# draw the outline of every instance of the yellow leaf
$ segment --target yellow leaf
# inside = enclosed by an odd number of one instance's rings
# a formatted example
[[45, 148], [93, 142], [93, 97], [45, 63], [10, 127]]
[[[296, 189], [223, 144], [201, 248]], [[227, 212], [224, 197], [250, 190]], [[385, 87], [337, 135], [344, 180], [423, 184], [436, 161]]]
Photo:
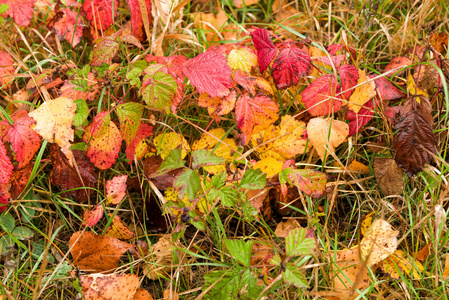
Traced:
[[360, 227], [361, 235], [365, 235], [365, 233], [369, 227], [372, 223], [375, 212], [370, 212], [370, 213], [363, 217], [362, 222]]
[[266, 157], [259, 161], [254, 165], [254, 169], [259, 169], [263, 172], [267, 174], [267, 178], [270, 178], [276, 175], [281, 171], [282, 171], [283, 163], [279, 161], [272, 157]]
[[394, 279], [400, 279], [400, 273], [404, 274], [408, 274], [412, 273], [414, 279], [421, 279], [420, 273], [424, 273], [424, 268], [422, 264], [418, 261], [410, 257], [404, 252], [400, 250], [396, 250], [394, 253], [387, 258], [383, 261], [382, 261], [380, 266], [383, 271], [388, 274]]
[[[319, 67], [317, 68], [312, 68], [312, 70], [310, 74], [311, 77], [316, 78], [320, 77], [322, 74], [322, 70], [321, 72], [320, 68], [329, 70], [330, 71], [332, 70], [332, 66], [325, 64], [321, 61], [316, 61], [313, 63]], [[312, 59], [318, 57], [328, 56], [328, 54], [320, 49], [316, 47], [311, 46], [310, 48], [309, 46], [309, 52]]]
[[258, 63], [257, 55], [255, 53], [251, 48], [247, 47], [242, 47], [238, 49], [233, 49], [229, 54], [227, 60], [229, 65], [233, 71], [237, 69], [245, 72], [250, 73], [253, 67], [257, 67]]
[[47, 101], [40, 105], [40, 107], [29, 114], [36, 122], [36, 123], [33, 129], [46, 140], [50, 143], [57, 143], [61, 148], [61, 150], [71, 162], [72, 154], [70, 147], [71, 146], [70, 141], [73, 141], [74, 135], [74, 131], [72, 128], [73, 119], [75, 115], [76, 105], [71, 98], [60, 97], [53, 100]]
[[[422, 89], [416, 86], [416, 84], [411, 74], [409, 74], [407, 81], [407, 89], [410, 95], [422, 95], [426, 97], [429, 97], [429, 95]], [[414, 98], [419, 102], [419, 97]]]
[[192, 146], [193, 151], [201, 149], [210, 149], [214, 147], [218, 142], [220, 140], [225, 136], [226, 132], [221, 128], [215, 128], [217, 129], [212, 129], [207, 132], [209, 133], [203, 133], [199, 140], [195, 141]]
[[132, 239], [134, 237], [134, 233], [133, 232], [129, 230], [128, 226], [124, 223], [123, 222], [120, 217], [116, 215], [113, 218], [112, 224], [110, 226], [107, 230], [106, 235], [107, 235], [114, 238], [126, 240]]
[[370, 80], [369, 76], [367, 76], [365, 71], [361, 70], [358, 70], [359, 78], [356, 85], [363, 84], [356, 87], [349, 99], [348, 108], [356, 113], [358, 113], [364, 104], [370, 100], [370, 99], [376, 95], [375, 90], [376, 86], [374, 80]]
[[272, 157], [276, 159], [281, 161], [285, 160], [283, 156], [274, 150], [273, 149], [273, 144], [274, 140], [278, 137], [276, 127], [273, 125], [271, 125], [267, 128], [261, 130], [262, 126], [256, 126], [254, 129], [254, 133], [251, 137], [251, 143], [253, 147], [258, 147], [254, 150], [259, 154], [260, 158]]
[[377, 219], [372, 223], [370, 227], [366, 230], [365, 235], [360, 244], [360, 248], [362, 259], [368, 260], [366, 265], [371, 266], [378, 263], [382, 261], [393, 253], [396, 249], [398, 245], [397, 235], [400, 234], [386, 221], [381, 219]]
[[310, 142], [317, 152], [320, 158], [324, 161], [327, 156], [331, 153], [335, 153], [335, 148], [345, 141], [349, 133], [349, 129], [348, 124], [334, 119], [318, 117], [310, 120], [307, 126], [307, 131]]
[[176, 148], [181, 145], [182, 149], [181, 154], [181, 158], [184, 158], [190, 150], [190, 146], [186, 140], [182, 135], [174, 133], [173, 131], [169, 133], [162, 133], [158, 135], [153, 139], [153, 143], [155, 147], [159, 149], [160, 155], [164, 160], [168, 155], [171, 150]]

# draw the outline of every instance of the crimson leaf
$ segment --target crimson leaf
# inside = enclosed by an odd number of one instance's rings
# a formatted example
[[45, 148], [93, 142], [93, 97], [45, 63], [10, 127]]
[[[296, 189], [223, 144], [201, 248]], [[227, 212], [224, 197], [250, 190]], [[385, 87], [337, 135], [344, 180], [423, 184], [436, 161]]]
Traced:
[[300, 77], [307, 75], [311, 65], [310, 61], [310, 57], [304, 51], [293, 45], [288, 44], [288, 47], [282, 50], [276, 58], [273, 63], [273, 68], [272, 72], [273, 78], [278, 89], [284, 89], [296, 85], [298, 82]]
[[263, 73], [269, 65], [276, 55], [277, 51], [276, 47], [275, 47], [270, 38], [267, 30], [260, 28], [251, 33], [252, 40], [257, 52], [258, 59], [260, 72]]

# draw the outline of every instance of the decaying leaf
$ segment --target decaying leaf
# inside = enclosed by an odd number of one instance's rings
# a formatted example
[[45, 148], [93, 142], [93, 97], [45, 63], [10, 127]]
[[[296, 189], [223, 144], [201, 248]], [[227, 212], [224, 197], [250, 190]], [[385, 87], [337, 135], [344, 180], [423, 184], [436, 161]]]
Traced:
[[364, 236], [360, 244], [361, 257], [365, 260], [368, 266], [371, 266], [378, 263], [382, 261], [393, 253], [397, 249], [398, 243], [397, 236], [400, 232], [395, 230], [387, 221], [380, 219], [376, 219], [370, 226], [366, 231]]
[[349, 99], [348, 108], [349, 109], [356, 113], [358, 113], [364, 104], [368, 102], [372, 98], [376, 95], [375, 91], [376, 85], [374, 81], [369, 79], [371, 78], [362, 70], [358, 70], [358, 79], [357, 84], [360, 85], [356, 87], [353, 93]]
[[115, 205], [120, 203], [126, 195], [126, 182], [128, 177], [127, 175], [123, 175], [121, 176], [117, 176], [107, 181], [106, 182], [105, 186], [106, 192], [105, 197], [106, 195], [106, 203], [109, 204], [113, 204]]
[[124, 240], [128, 240], [133, 238], [134, 236], [134, 232], [130, 231], [130, 230], [127, 225], [123, 222], [119, 216], [115, 215], [113, 218], [112, 224], [108, 228], [105, 235], [115, 238]]
[[308, 112], [313, 116], [319, 116], [324, 115], [331, 114], [341, 109], [342, 103], [340, 98], [336, 97], [336, 95], [339, 91], [339, 85], [334, 76], [327, 74], [319, 77], [313, 81], [310, 85], [306, 87], [302, 93], [302, 100], [306, 107]]
[[234, 81], [242, 87], [252, 95], [256, 95], [256, 89], [257, 89], [267, 94], [272, 95], [274, 94], [273, 90], [269, 82], [265, 79], [261, 77], [252, 76], [239, 70], [236, 70], [233, 75], [233, 77]]
[[121, 257], [125, 252], [134, 247], [133, 245], [121, 241], [117, 239], [106, 236], [97, 235], [92, 232], [87, 232], [77, 231], [71, 237], [69, 243], [74, 264], [84, 271], [89, 272], [102, 272], [115, 269], [116, 268]]
[[396, 250], [396, 251], [381, 262], [380, 267], [383, 271], [388, 274], [394, 279], [398, 280], [401, 278], [400, 273], [413, 276], [413, 279], [421, 279], [421, 275], [425, 272], [423, 265], [418, 261], [414, 260], [410, 257], [404, 252], [400, 250]]
[[14, 170], [12, 174], [11, 181], [11, 186], [10, 190], [11, 198], [14, 199], [18, 199], [18, 198], [25, 188], [28, 182], [31, 175], [32, 171], [34, 165], [31, 163], [19, 169]]
[[41, 104], [40, 107], [29, 114], [36, 122], [34, 129], [41, 136], [50, 143], [56, 143], [61, 147], [61, 151], [65, 154], [70, 161], [72, 157], [72, 153], [70, 149], [70, 142], [73, 141], [74, 135], [74, 131], [72, 128], [72, 124], [76, 109], [76, 105], [71, 98], [60, 97], [53, 100], [47, 101]]
[[153, 127], [145, 123], [141, 123], [136, 134], [128, 145], [125, 152], [126, 156], [129, 160], [128, 164], [133, 163], [134, 159], [138, 160], [142, 158], [148, 151], [148, 146], [144, 139], [148, 136], [153, 134]]
[[133, 299], [140, 284], [138, 275], [132, 274], [113, 274], [105, 275], [98, 273], [99, 274], [84, 275], [80, 275], [79, 278], [82, 288], [83, 295], [86, 300], [98, 300], [102, 299], [115, 300], [129, 300]]
[[[409, 58], [401, 56], [400, 56], [391, 60], [389, 64], [385, 67], [384, 72], [385, 73], [391, 71], [387, 76], [391, 77], [394, 74], [398, 75], [402, 73], [406, 67], [412, 64], [411, 60]], [[393, 69], [397, 69], [396, 71], [392, 71]]]
[[393, 158], [379, 158], [375, 157], [373, 164], [373, 169], [375, 174], [376, 180], [378, 184], [380, 189], [385, 196], [394, 195], [401, 195], [403, 191], [404, 187], [403, 171], [399, 167]]
[[220, 116], [225, 115], [234, 110], [236, 102], [237, 94], [233, 89], [228, 96], [222, 97], [217, 97], [211, 98], [208, 93], [203, 93], [199, 96], [198, 101], [198, 106], [203, 107], [207, 107], [208, 112], [210, 116]]
[[144, 274], [150, 279], [155, 280], [164, 274], [171, 269], [172, 263], [172, 259], [173, 245], [170, 235], [164, 235], [159, 239], [157, 243], [153, 244], [149, 253], [149, 256], [147, 256], [149, 263], [145, 265]]
[[268, 264], [275, 254], [276, 254], [274, 250], [272, 245], [266, 243], [260, 242], [254, 242], [252, 245], [250, 264], [251, 266], [255, 266], [263, 264]]
[[430, 253], [430, 249], [431, 249], [432, 245], [431, 243], [427, 243], [423, 248], [415, 253], [415, 258], [423, 262], [424, 261], [427, 259]]
[[277, 237], [281, 237], [285, 238], [291, 230], [298, 228], [302, 228], [301, 227], [297, 220], [293, 219], [288, 219], [287, 221], [283, 221], [278, 224], [274, 232]]
[[184, 158], [190, 150], [190, 147], [186, 139], [182, 135], [172, 132], [167, 133], [162, 133], [153, 138], [153, 143], [160, 153], [160, 155], [164, 160], [168, 156], [171, 150], [176, 148], [180, 146], [182, 150], [181, 154], [181, 158]]
[[335, 152], [335, 148], [345, 141], [349, 133], [349, 128], [347, 124], [343, 122], [329, 118], [325, 119], [319, 117], [310, 120], [307, 126], [307, 131], [310, 142], [317, 152], [320, 158], [324, 161], [329, 154]]

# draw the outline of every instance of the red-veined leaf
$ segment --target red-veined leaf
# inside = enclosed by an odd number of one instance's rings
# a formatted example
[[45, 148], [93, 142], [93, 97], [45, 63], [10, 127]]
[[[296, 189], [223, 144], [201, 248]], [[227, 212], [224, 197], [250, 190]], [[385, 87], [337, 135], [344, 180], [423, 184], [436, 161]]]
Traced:
[[312, 197], [317, 198], [322, 195], [326, 188], [327, 178], [325, 174], [318, 171], [307, 169], [292, 169], [291, 174], [290, 172], [289, 178], [292, 182], [296, 186], [307, 195]]
[[182, 66], [182, 71], [186, 77], [190, 80], [191, 84], [195, 86], [200, 93], [207, 93], [212, 97], [223, 97], [228, 95], [232, 86], [231, 76], [232, 72], [231, 68], [227, 65], [227, 61], [224, 56], [211, 51], [207, 51], [194, 58], [187, 60]]
[[256, 49], [258, 58], [260, 72], [263, 73], [270, 64], [276, 55], [277, 50], [270, 38], [267, 30], [260, 28], [251, 33], [251, 35], [255, 49]]
[[302, 100], [307, 108], [309, 113], [313, 116], [319, 116], [323, 115], [330, 114], [337, 111], [341, 109], [342, 102], [338, 97], [336, 100], [335, 96], [339, 90], [339, 85], [334, 76], [327, 74], [329, 75], [324, 75], [318, 78], [309, 85], [305, 89], [302, 94]]
[[[375, 79], [375, 82], [377, 90], [378, 95], [381, 100], [392, 100], [401, 98], [405, 97], [405, 94], [387, 79], [385, 77], [382, 77]], [[369, 75], [370, 79], [377, 77], [376, 75]]]
[[342, 63], [346, 61], [346, 55], [342, 54], [341, 55], [337, 55], [328, 57], [329, 56], [312, 57], [312, 60], [315, 61], [321, 62], [327, 65], [332, 66], [332, 63], [336, 68], [340, 67]]
[[334, 55], [338, 54], [339, 50], [341, 52], [347, 52], [352, 54], [356, 54], [356, 51], [353, 49], [345, 45], [339, 44], [333, 44], [327, 47], [327, 49], [330, 55]]
[[0, 184], [8, 184], [10, 181], [12, 174], [14, 168], [8, 156], [7, 155], [5, 147], [1, 141], [0, 143]]
[[90, 210], [88, 209], [84, 211], [83, 217], [84, 225], [91, 227], [97, 224], [102, 217], [104, 213], [104, 209], [103, 209], [102, 205], [98, 204], [94, 209]]
[[345, 65], [338, 67], [337, 70], [341, 78], [341, 87], [342, 91], [347, 91], [343, 93], [343, 95], [347, 100], [351, 96], [354, 90], [353, 87], [358, 84], [357, 83], [359, 76], [358, 72], [356, 67], [352, 65]]
[[148, 105], [156, 109], [164, 111], [168, 113], [170, 109], [173, 104], [173, 101], [178, 92], [178, 86], [177, 82], [173, 76], [167, 73], [159, 70], [166, 68], [159, 64], [154, 64], [147, 67], [144, 71], [146, 74], [144, 78], [142, 83], [142, 87], [140, 92], [143, 98]]
[[278, 89], [284, 89], [296, 85], [298, 82], [300, 77], [307, 75], [311, 65], [309, 55], [305, 52], [297, 47], [293, 45], [288, 44], [288, 47], [284, 48], [278, 55], [275, 59], [273, 63], [272, 71], [272, 75], [275, 83]]
[[[139, 0], [127, 0], [128, 5], [130, 9], [131, 17], [131, 19], [132, 35], [136, 37], [138, 40], [143, 41], [145, 36], [143, 17], [142, 11], [141, 11], [140, 7]], [[153, 23], [152, 22], [151, 15], [151, 1], [149, 0], [145, 0], [144, 3], [145, 3], [148, 20], [149, 24]]]
[[7, 4], [10, 8], [5, 12], [9, 17], [13, 18], [15, 22], [19, 25], [25, 26], [29, 26], [34, 10], [34, 4], [37, 0], [0, 0], [0, 4]]
[[82, 6], [82, 10], [84, 13], [87, 19], [93, 27], [99, 30], [104, 30], [111, 26], [113, 22], [113, 18], [117, 17], [118, 1], [116, 0], [85, 0]]

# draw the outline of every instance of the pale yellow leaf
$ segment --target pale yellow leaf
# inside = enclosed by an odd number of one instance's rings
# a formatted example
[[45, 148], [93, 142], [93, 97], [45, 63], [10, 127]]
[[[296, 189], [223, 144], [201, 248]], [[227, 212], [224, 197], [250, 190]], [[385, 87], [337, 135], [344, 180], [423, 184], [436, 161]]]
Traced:
[[370, 226], [366, 231], [364, 237], [360, 243], [361, 256], [367, 261], [367, 265], [371, 266], [378, 263], [382, 261], [393, 253], [397, 249], [398, 243], [397, 236], [399, 232], [395, 230], [387, 221], [380, 219], [376, 219]]
[[182, 149], [181, 154], [181, 158], [184, 158], [190, 150], [190, 146], [186, 140], [182, 135], [172, 132], [168, 133], [162, 133], [158, 135], [153, 139], [153, 143], [158, 150], [159, 150], [160, 156], [164, 159], [168, 156], [171, 150], [181, 146]]
[[356, 113], [358, 113], [364, 104], [370, 100], [370, 99], [376, 95], [375, 89], [376, 87], [374, 80], [369, 81], [371, 80], [364, 70], [358, 70], [359, 78], [356, 85], [363, 84], [356, 87], [349, 99], [348, 108]]

